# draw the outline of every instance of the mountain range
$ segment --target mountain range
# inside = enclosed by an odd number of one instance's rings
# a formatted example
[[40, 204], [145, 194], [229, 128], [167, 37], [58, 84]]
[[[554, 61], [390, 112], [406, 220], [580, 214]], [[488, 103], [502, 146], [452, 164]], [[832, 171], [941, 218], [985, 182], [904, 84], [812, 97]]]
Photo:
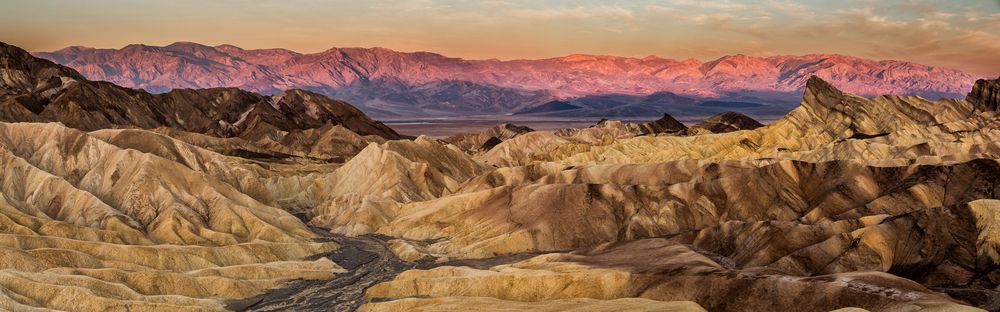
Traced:
[[[52, 52], [40, 52], [35, 55], [75, 69], [88, 78], [158, 93], [180, 88], [234, 87], [266, 94], [275, 94], [288, 89], [303, 89], [351, 102], [370, 115], [385, 117], [442, 116], [480, 114], [530, 114], [584, 116], [659, 116], [663, 113], [709, 115], [729, 110], [758, 114], [783, 114], [795, 106], [809, 76], [817, 76], [848, 92], [870, 96], [885, 94], [920, 95], [929, 98], [962, 96], [972, 85], [975, 77], [961, 71], [894, 60], [878, 61], [833, 54], [790, 55], [763, 57], [730, 55], [706, 62], [693, 59], [677, 60], [651, 56], [639, 58], [582, 54], [535, 60], [468, 60], [424, 52], [400, 52], [382, 48], [334, 48], [316, 53], [300, 53], [284, 49], [249, 50], [230, 45], [209, 46], [180, 41], [163, 47], [134, 44], [118, 49], [98, 49], [75, 46]], [[582, 99], [590, 105], [571, 104]]]

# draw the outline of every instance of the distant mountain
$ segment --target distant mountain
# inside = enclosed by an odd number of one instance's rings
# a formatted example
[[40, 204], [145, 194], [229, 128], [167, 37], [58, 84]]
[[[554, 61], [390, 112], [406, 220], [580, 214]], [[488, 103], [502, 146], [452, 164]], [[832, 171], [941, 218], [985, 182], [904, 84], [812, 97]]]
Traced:
[[100, 49], [73, 47], [36, 55], [76, 69], [89, 79], [110, 81], [116, 84], [158, 92], [179, 88], [235, 87], [268, 94], [296, 88], [320, 93], [357, 104], [365, 111], [380, 116], [401, 116], [521, 113], [543, 105], [542, 111], [554, 111], [544, 105], [553, 101], [612, 94], [642, 96], [663, 92], [694, 99], [721, 99], [745, 102], [797, 99], [808, 77], [815, 75], [846, 91], [862, 95], [899, 94], [921, 95], [929, 98], [962, 96], [972, 85], [975, 77], [960, 71], [900, 61], [876, 61], [841, 55], [819, 54], [792, 56], [755, 57], [743, 55], [726, 56], [707, 62], [690, 59], [681, 61], [651, 56], [642, 58], [590, 55], [578, 55], [536, 60], [466, 60], [425, 52], [399, 52], [382, 48], [335, 48], [317, 53], [304, 54], [282, 49], [246, 50], [231, 45], [211, 46], [181, 42], [162, 47], [131, 44], [121, 49]]

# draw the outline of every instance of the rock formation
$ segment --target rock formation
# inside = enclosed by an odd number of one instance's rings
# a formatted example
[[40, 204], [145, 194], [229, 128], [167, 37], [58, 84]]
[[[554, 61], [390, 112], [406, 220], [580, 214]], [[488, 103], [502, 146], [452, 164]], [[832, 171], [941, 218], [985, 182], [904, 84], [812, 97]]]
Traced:
[[593, 126], [586, 128], [566, 128], [555, 131], [554, 134], [574, 142], [581, 142], [587, 144], [602, 144], [616, 140], [645, 135], [655, 135], [659, 134], [682, 135], [687, 133], [687, 127], [668, 114], [664, 114], [661, 118], [648, 122], [625, 122], [617, 120], [602, 119]]
[[994, 111], [1000, 108], [1000, 78], [993, 80], [987, 80], [983, 79], [977, 80], [973, 87], [971, 92], [967, 96], [966, 100], [973, 103], [976, 103], [978, 108], [984, 111]]
[[701, 121], [690, 128], [689, 133], [693, 134], [702, 132], [707, 133], [723, 133], [744, 130], [751, 130], [759, 128], [763, 126], [762, 124], [748, 116], [735, 112], [726, 112], [711, 117]]
[[467, 133], [454, 135], [444, 140], [455, 145], [464, 150], [472, 152], [486, 152], [502, 142], [510, 139], [522, 134], [534, 131], [533, 129], [527, 127], [514, 125], [506, 122], [477, 133]]

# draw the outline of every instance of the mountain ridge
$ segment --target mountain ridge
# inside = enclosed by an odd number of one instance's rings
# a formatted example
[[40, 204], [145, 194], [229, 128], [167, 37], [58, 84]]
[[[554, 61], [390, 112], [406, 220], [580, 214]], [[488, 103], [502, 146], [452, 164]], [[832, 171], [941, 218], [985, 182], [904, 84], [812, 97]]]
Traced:
[[402, 115], [435, 115], [458, 111], [502, 114], [526, 110], [557, 100], [612, 94], [641, 95], [668, 92], [692, 98], [729, 99], [744, 97], [771, 97], [796, 98], [810, 76], [819, 76], [847, 92], [867, 96], [886, 94], [920, 95], [931, 98], [964, 96], [974, 80], [972, 75], [956, 70], [903, 61], [866, 59], [838, 54], [785, 55], [760, 57], [738, 54], [707, 61], [670, 59], [654, 56], [642, 58], [581, 54], [539, 59], [497, 60], [469, 60], [428, 52], [400, 52], [384, 48], [334, 48], [314, 53], [301, 53], [281, 48], [250, 50], [230, 45], [208, 46], [186, 41], [165, 46], [129, 45], [119, 49], [100, 49], [75, 46], [51, 52], [39, 52], [33, 54], [76, 69], [91, 80], [105, 80], [124, 86], [162, 92], [176, 88], [236, 87], [266, 94], [288, 89], [304, 89], [354, 103], [367, 112], [398, 112]]

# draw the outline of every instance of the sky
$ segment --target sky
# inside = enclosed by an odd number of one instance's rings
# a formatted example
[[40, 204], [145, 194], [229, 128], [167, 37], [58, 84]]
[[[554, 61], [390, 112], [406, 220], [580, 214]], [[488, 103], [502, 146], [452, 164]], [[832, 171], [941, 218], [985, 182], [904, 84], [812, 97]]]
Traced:
[[307, 0], [181, 0], [161, 1], [117, 0], [4, 0], [0, 6], [0, 40], [34, 51], [50, 51], [73, 45], [103, 48], [119, 48], [129, 44], [165, 45], [182, 40], [210, 45], [231, 44], [245, 48], [284, 48], [304, 53], [321, 51], [334, 47], [383, 47], [401, 51], [426, 51], [470, 59], [514, 59], [554, 57], [580, 53], [641, 57], [652, 55], [669, 58], [709, 60], [732, 54], [763, 56], [792, 54], [835, 53], [875, 59], [896, 59], [962, 70], [983, 77], [1000, 77], [1000, 0], [830, 0], [708, 1], [685, 0], [581, 1], [518, 0], [452, 1], [437, 0], [365, 1]]

